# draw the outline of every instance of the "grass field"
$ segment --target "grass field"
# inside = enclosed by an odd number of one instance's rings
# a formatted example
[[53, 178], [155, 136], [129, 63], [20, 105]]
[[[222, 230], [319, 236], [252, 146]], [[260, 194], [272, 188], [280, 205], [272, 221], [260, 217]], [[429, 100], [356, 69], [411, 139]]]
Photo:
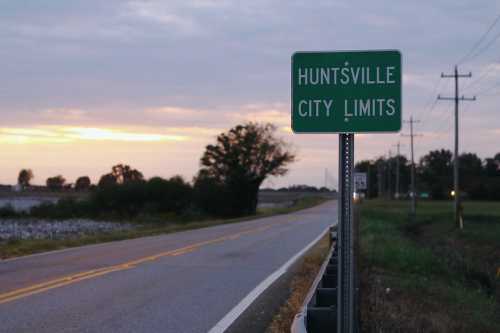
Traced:
[[292, 206], [288, 207], [272, 208], [259, 210], [256, 215], [233, 219], [225, 219], [215, 220], [206, 218], [198, 221], [185, 220], [181, 219], [175, 222], [165, 222], [171, 221], [170, 217], [162, 220], [162, 216], [149, 216], [143, 219], [137, 219], [133, 221], [121, 221], [124, 222], [131, 222], [137, 225], [137, 229], [99, 234], [67, 239], [21, 240], [12, 240], [4, 242], [0, 242], [0, 259], [4, 259], [19, 256], [48, 251], [71, 247], [128, 239], [171, 233], [181, 231], [201, 228], [224, 224], [242, 222], [248, 220], [267, 217], [280, 214], [285, 214], [319, 205], [328, 199], [320, 197], [305, 197], [294, 202]]
[[360, 204], [360, 236], [362, 259], [362, 305], [363, 331], [442, 332], [500, 332], [500, 277], [498, 273], [500, 266], [500, 202], [465, 202], [464, 207], [464, 231], [454, 229], [452, 202], [419, 202], [417, 209], [417, 220], [409, 224], [408, 213], [408, 201], [366, 201]]

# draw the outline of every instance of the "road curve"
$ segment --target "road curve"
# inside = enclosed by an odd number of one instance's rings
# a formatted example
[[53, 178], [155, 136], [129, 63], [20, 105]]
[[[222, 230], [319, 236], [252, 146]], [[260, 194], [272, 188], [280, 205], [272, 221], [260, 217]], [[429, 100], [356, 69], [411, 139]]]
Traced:
[[337, 220], [335, 200], [316, 207], [289, 214], [165, 235], [87, 246], [8, 260], [0, 261], [0, 332], [198, 332], [219, 331], [235, 312], [236, 308], [250, 299], [248, 295], [253, 293], [267, 280]]

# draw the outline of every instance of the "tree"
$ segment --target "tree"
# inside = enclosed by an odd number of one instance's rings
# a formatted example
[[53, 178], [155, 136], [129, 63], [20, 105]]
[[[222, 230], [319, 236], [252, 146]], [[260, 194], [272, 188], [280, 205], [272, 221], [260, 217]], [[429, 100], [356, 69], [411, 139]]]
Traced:
[[99, 187], [106, 186], [118, 185], [133, 182], [140, 182], [144, 181], [144, 177], [142, 173], [136, 169], [131, 168], [130, 165], [118, 164], [114, 166], [113, 165], [111, 173], [106, 174], [101, 177], [98, 184]]
[[102, 188], [103, 187], [108, 187], [113, 186], [118, 184], [117, 181], [117, 180], [113, 174], [109, 173], [102, 176], [101, 177], [98, 183], [98, 187]]
[[112, 167], [112, 172], [113, 176], [117, 179], [117, 183], [120, 184], [137, 181], [143, 181], [144, 179], [143, 174], [136, 169], [132, 168], [128, 165], [119, 164]]
[[496, 177], [500, 176], [500, 162], [493, 158], [486, 158], [484, 168], [485, 175], [488, 177]]
[[483, 165], [482, 161], [476, 154], [472, 153], [464, 153], [459, 156], [459, 171], [460, 187], [473, 198], [479, 198], [484, 191], [482, 184], [481, 178], [483, 174]]
[[498, 153], [494, 156], [495, 162], [496, 160], [499, 164], [500, 166], [500, 153]]
[[89, 189], [91, 185], [91, 181], [89, 177], [87, 176], [82, 176], [77, 179], [75, 185], [75, 189], [78, 191], [82, 191], [87, 190]]
[[64, 177], [61, 175], [56, 175], [58, 176], [50, 177], [46, 180], [46, 186], [51, 190], [55, 191], [63, 189], [64, 185], [66, 181]]
[[483, 170], [484, 175], [481, 181], [481, 185], [479, 187], [480, 192], [478, 198], [485, 200], [500, 200], [500, 153], [498, 153], [492, 158], [485, 158]]
[[218, 136], [214, 145], [208, 145], [201, 159], [201, 168], [194, 184], [200, 189], [211, 190], [226, 199], [216, 204], [224, 206], [219, 208], [222, 214], [235, 216], [255, 213], [258, 199], [258, 189], [267, 176], [281, 176], [286, 174], [288, 170], [286, 166], [295, 160], [295, 154], [291, 152], [289, 146], [281, 139], [275, 137], [276, 127], [271, 124], [261, 124], [251, 122], [237, 126]]
[[447, 197], [452, 185], [453, 166], [452, 161], [452, 153], [448, 150], [441, 149], [441, 150], [430, 151], [427, 155], [423, 156], [420, 161], [419, 171], [422, 181], [425, 182], [430, 190], [431, 197], [435, 199], [443, 199]]
[[23, 169], [19, 172], [18, 179], [18, 184], [22, 187], [24, 188], [30, 185], [30, 181], [34, 178], [34, 175], [31, 169]]
[[179, 214], [186, 210], [192, 204], [192, 188], [190, 184], [184, 181], [184, 179], [180, 176], [174, 176], [167, 180], [159, 177], [152, 177], [147, 183], [147, 199], [150, 203], [150, 206], [156, 206], [156, 211], [165, 212], [174, 212]]

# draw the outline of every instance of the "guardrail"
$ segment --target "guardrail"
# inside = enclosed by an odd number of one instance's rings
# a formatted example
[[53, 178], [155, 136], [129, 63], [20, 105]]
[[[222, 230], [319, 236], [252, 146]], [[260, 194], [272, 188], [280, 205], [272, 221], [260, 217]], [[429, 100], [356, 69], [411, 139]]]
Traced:
[[307, 295], [303, 305], [300, 311], [295, 317], [291, 327], [291, 333], [331, 333], [337, 331], [337, 286], [338, 282], [337, 273], [337, 267], [338, 261], [337, 252], [337, 232], [333, 226], [330, 232], [332, 243], [329, 253], [320, 270]]

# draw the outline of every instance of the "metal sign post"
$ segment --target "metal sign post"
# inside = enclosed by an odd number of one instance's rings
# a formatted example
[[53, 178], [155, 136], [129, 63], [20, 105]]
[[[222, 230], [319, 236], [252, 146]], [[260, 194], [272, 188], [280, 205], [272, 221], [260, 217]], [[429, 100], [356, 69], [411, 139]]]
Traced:
[[355, 311], [355, 286], [354, 271], [355, 267], [354, 260], [354, 244], [353, 221], [353, 172], [354, 150], [354, 134], [339, 134], [339, 187], [340, 199], [338, 212], [339, 216], [339, 229], [338, 238], [339, 244], [338, 248], [339, 254], [338, 279], [338, 298], [337, 309], [338, 311], [337, 332], [350, 333], [358, 331], [357, 324], [354, 319]]

